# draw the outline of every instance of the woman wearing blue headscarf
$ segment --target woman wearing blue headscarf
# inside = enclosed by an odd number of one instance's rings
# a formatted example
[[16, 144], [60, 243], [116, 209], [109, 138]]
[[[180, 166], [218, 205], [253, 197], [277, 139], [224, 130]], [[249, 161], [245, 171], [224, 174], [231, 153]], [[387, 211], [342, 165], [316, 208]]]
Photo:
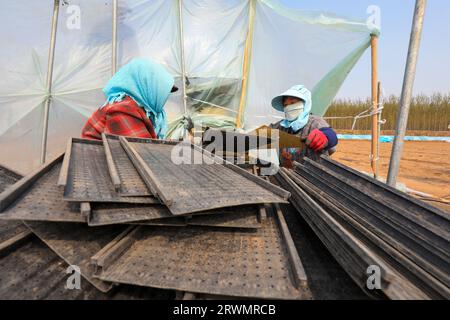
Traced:
[[336, 133], [322, 117], [311, 115], [312, 104], [311, 93], [304, 85], [296, 85], [272, 100], [272, 107], [279, 111], [284, 112], [286, 118], [276, 123], [271, 125], [272, 128], [281, 130], [299, 137], [306, 145], [308, 149], [300, 150], [293, 148], [289, 148], [281, 150], [281, 162], [283, 166], [291, 167], [293, 161], [299, 161], [304, 156], [315, 159], [319, 155], [323, 153], [328, 154], [335, 152], [338, 141]]
[[164, 139], [167, 131], [167, 121], [164, 106], [170, 94], [178, 89], [174, 86], [174, 79], [163, 66], [146, 59], [134, 59], [119, 70], [109, 81], [103, 90], [106, 100], [105, 104], [93, 113], [86, 123], [82, 130], [82, 138], [101, 140], [101, 134], [104, 133], [145, 138], [153, 138]]

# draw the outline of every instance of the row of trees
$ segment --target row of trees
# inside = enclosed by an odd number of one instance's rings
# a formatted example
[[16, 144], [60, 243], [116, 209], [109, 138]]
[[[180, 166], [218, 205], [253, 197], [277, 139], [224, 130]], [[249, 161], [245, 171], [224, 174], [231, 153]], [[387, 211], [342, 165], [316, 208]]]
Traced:
[[[408, 122], [407, 130], [434, 131], [445, 131], [449, 130], [450, 122], [450, 93], [446, 94], [436, 93], [430, 96], [424, 95], [414, 96], [411, 106]], [[371, 107], [371, 103], [370, 99], [336, 99], [328, 110], [325, 117], [344, 117], [357, 115]], [[382, 119], [386, 119], [386, 124], [382, 125], [382, 130], [395, 130], [396, 121], [400, 98], [392, 95], [384, 99], [384, 107], [382, 115]], [[334, 129], [348, 130], [352, 129], [353, 119], [326, 119]], [[363, 118], [356, 121], [355, 130], [371, 130], [371, 118]]]

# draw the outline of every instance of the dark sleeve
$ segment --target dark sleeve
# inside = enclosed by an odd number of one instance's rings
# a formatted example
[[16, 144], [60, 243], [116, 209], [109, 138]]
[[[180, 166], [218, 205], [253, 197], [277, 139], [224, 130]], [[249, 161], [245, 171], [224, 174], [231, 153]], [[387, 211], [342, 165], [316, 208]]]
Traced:
[[328, 140], [328, 145], [326, 149], [329, 149], [335, 147], [338, 143], [338, 138], [334, 130], [330, 127], [325, 127], [318, 129], [325, 134]]

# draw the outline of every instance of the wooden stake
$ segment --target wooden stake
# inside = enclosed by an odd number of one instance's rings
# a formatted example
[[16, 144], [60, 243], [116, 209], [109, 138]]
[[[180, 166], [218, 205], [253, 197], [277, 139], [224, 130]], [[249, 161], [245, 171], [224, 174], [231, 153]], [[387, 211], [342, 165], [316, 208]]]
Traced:
[[[376, 159], [377, 159], [376, 164], [376, 168], [374, 176], [375, 179], [377, 179], [379, 175], [380, 154], [380, 143], [381, 142], [377, 141], [377, 147], [375, 155]], [[379, 111], [377, 114], [377, 128], [378, 138], [380, 138], [381, 134], [381, 114]], [[378, 81], [377, 88], [377, 104], [379, 105], [381, 102], [381, 83], [382, 82]]]
[[377, 171], [378, 162], [377, 153], [379, 141], [378, 126], [378, 115], [379, 114], [375, 113], [378, 108], [378, 54], [377, 50], [378, 46], [378, 37], [375, 35], [371, 35], [371, 54], [372, 76], [371, 85], [372, 109], [374, 113], [372, 117], [372, 132], [371, 155], [371, 163], [372, 171], [375, 177], [377, 175]]
[[244, 52], [243, 70], [242, 87], [241, 95], [239, 105], [236, 121], [236, 128], [242, 128], [243, 125], [242, 120], [243, 113], [247, 95], [247, 90], [249, 73], [250, 59], [252, 49], [253, 39], [254, 22], [255, 12], [255, 0], [250, 0], [249, 5], [249, 24], [247, 37]]

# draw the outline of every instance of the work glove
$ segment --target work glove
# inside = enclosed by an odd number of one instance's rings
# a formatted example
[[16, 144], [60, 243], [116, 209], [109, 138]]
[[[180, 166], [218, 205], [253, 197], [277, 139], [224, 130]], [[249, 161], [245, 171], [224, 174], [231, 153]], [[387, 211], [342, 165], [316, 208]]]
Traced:
[[280, 165], [286, 168], [293, 168], [293, 157], [292, 153], [290, 153], [288, 149], [283, 149], [281, 153]]
[[314, 129], [309, 135], [306, 141], [306, 145], [310, 148], [316, 152], [318, 152], [324, 149], [328, 144], [328, 139], [326, 135], [321, 131], [317, 129]]

